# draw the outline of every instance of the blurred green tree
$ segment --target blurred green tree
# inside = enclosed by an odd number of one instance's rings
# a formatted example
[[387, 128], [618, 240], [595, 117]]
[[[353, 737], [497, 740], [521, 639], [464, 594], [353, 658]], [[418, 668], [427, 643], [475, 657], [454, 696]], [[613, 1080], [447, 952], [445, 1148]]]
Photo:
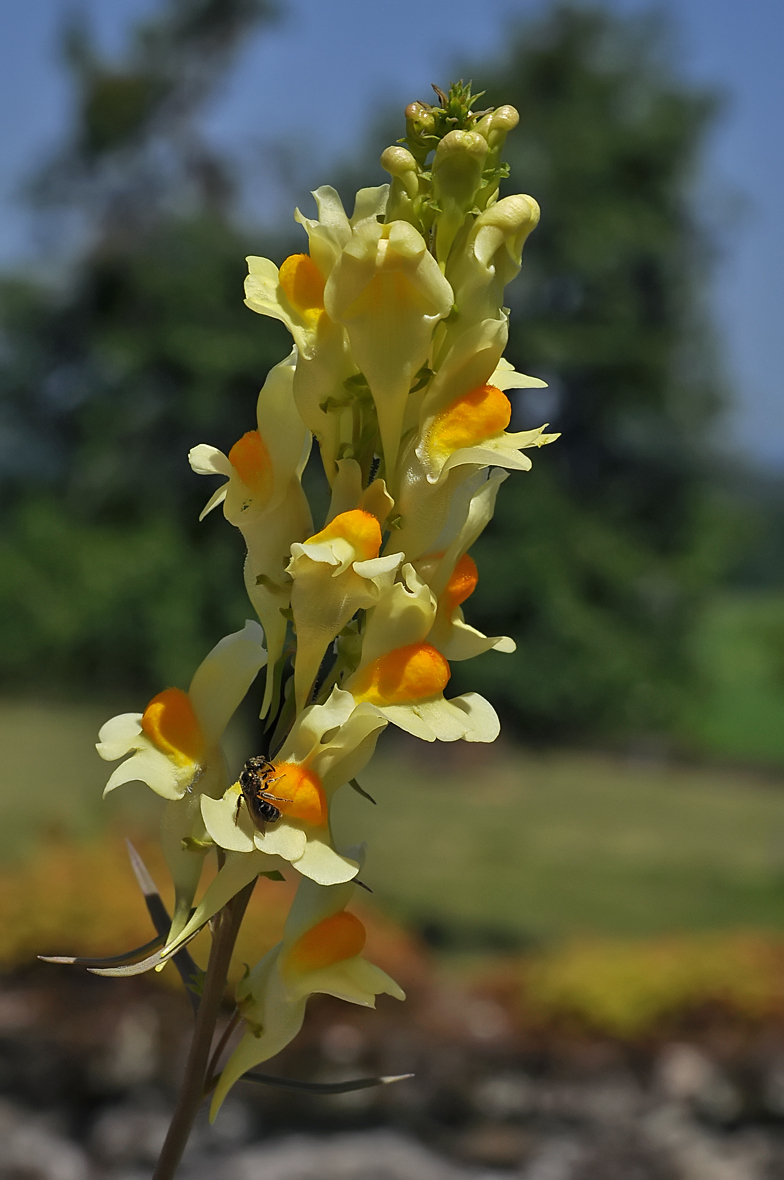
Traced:
[[77, 99], [72, 139], [38, 177], [31, 194], [52, 226], [76, 244], [74, 260], [54, 282], [6, 278], [0, 291], [2, 454], [0, 478], [4, 508], [0, 550], [0, 673], [7, 684], [90, 688], [185, 683], [201, 656], [226, 630], [240, 625], [248, 610], [238, 570], [241, 556], [233, 530], [196, 524], [201, 503], [208, 493], [186, 463], [188, 447], [206, 439], [227, 446], [252, 425], [253, 398], [267, 370], [289, 348], [284, 330], [247, 313], [240, 297], [249, 243], [229, 218], [233, 184], [227, 170], [198, 134], [198, 117], [249, 30], [272, 15], [266, 0], [168, 0], [156, 19], [138, 28], [123, 60], [109, 64], [98, 58], [85, 27], [73, 25], [64, 39]]
[[671, 63], [666, 26], [650, 18], [620, 17], [600, 8], [560, 5], [521, 29], [502, 66], [474, 72], [474, 78], [491, 79], [487, 103], [511, 102], [521, 111], [521, 124], [506, 143], [514, 190], [530, 192], [542, 205], [542, 221], [528, 243], [522, 276], [510, 289], [512, 317], [508, 355], [516, 367], [549, 380], [550, 390], [518, 392], [514, 420], [521, 429], [549, 420], [563, 437], [535, 458], [533, 472], [506, 482], [492, 527], [477, 547], [481, 579], [471, 612], [488, 633], [512, 633], [520, 646], [513, 658], [487, 654], [479, 667], [484, 684], [519, 722], [516, 731], [523, 738], [660, 733], [675, 721], [684, 692], [695, 689], [690, 638], [697, 617], [728, 556], [733, 516], [710, 473], [712, 428], [720, 403], [715, 354], [703, 296], [711, 251], [696, 210], [702, 150], [718, 106], [716, 97], [681, 82]]

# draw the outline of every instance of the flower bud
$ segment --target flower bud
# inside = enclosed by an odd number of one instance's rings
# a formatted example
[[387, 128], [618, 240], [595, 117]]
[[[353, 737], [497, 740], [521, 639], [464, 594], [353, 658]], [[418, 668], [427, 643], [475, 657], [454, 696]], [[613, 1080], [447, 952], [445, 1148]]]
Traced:
[[519, 122], [519, 114], [513, 106], [505, 105], [489, 112], [475, 125], [475, 130], [486, 139], [489, 149], [486, 162], [486, 172], [491, 171], [490, 178], [478, 196], [477, 204], [483, 209], [495, 201], [501, 179], [505, 172], [502, 168], [500, 159], [508, 132], [514, 129]]
[[419, 164], [424, 164], [426, 158], [432, 148], [432, 138], [435, 134], [436, 122], [433, 109], [425, 104], [416, 101], [409, 104], [405, 109], [406, 127], [406, 140], [414, 156]]
[[474, 130], [486, 139], [490, 151], [497, 154], [503, 147], [507, 134], [519, 124], [519, 113], [512, 105], [505, 105], [489, 112], [475, 125]]
[[446, 274], [455, 294], [455, 304], [460, 310], [460, 320], [450, 324], [441, 344], [442, 356], [446, 355], [453, 343], [472, 325], [489, 319], [496, 320], [502, 313], [505, 287], [519, 272], [524, 241], [539, 221], [539, 206], [531, 196], [518, 194], [508, 196], [487, 208], [475, 219], [466, 237], [460, 235], [461, 249], [455, 249], [450, 256]]
[[416, 160], [410, 151], [399, 145], [389, 146], [381, 155], [381, 165], [393, 178], [386, 210], [386, 221], [405, 220], [421, 229], [412, 201], [419, 195], [419, 173]]
[[487, 141], [477, 132], [455, 130], [447, 134], [438, 145], [432, 167], [434, 195], [441, 209], [436, 224], [436, 255], [440, 264], [445, 264], [454, 239], [464, 220], [465, 216], [474, 205], [477, 193], [481, 184], [483, 169], [488, 150]]
[[409, 150], [399, 145], [392, 145], [383, 152], [381, 158], [382, 167], [391, 175], [402, 182], [403, 186], [410, 197], [415, 196], [418, 189], [417, 168], [416, 160]]

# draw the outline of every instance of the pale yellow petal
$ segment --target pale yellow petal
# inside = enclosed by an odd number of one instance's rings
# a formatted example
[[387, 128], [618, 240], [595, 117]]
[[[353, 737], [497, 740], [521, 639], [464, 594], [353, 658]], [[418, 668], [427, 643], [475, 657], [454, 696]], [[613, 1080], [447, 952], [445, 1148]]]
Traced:
[[245, 1073], [278, 1053], [297, 1036], [304, 1019], [307, 998], [303, 997], [286, 1004], [277, 1005], [274, 1011], [267, 1013], [264, 1028], [259, 1037], [250, 1032], [246, 1033], [232, 1054], [222, 1072], [214, 1093], [210, 1109], [210, 1122], [214, 1120], [229, 1090]]
[[325, 886], [331, 886], [349, 881], [355, 877], [360, 869], [358, 863], [337, 853], [327, 841], [319, 835], [312, 835], [307, 841], [306, 847], [302, 855], [295, 863], [297, 871], [319, 884]]
[[198, 518], [200, 522], [215, 508], [224, 502], [227, 497], [229, 486], [228, 482], [215, 491], [211, 496], [202, 510]]
[[200, 801], [202, 815], [206, 829], [211, 838], [223, 849], [246, 853], [252, 852], [255, 848], [254, 838], [255, 829], [244, 805], [238, 807], [238, 802], [241, 797], [236, 789], [230, 789], [221, 799], [214, 799], [202, 794]]
[[281, 761], [307, 762], [316, 753], [321, 746], [323, 735], [342, 726], [353, 713], [355, 707], [352, 695], [335, 687], [326, 702], [322, 705], [309, 706], [297, 718], [278, 755]]
[[321, 970], [310, 972], [297, 981], [296, 991], [302, 995], [321, 993], [331, 995], [348, 1002], [367, 1007], [375, 1007], [376, 995], [388, 994], [399, 1000], [405, 1000], [405, 993], [393, 979], [379, 968], [360, 956], [354, 956]]
[[263, 645], [263, 632], [258, 622], [248, 620], [242, 631], [227, 636], [218, 643], [206, 657], [194, 675], [189, 690], [190, 699], [208, 745], [214, 745], [219, 741], [231, 717], [247, 693], [250, 686], [268, 657]]
[[402, 580], [395, 583], [379, 601], [369, 616], [363, 640], [361, 668], [393, 649], [424, 641], [432, 626], [436, 612], [436, 601], [431, 591], [419, 577], [411, 565], [405, 565], [402, 572]]
[[450, 662], [470, 659], [489, 650], [495, 650], [509, 654], [516, 650], [516, 644], [510, 637], [502, 636], [488, 637], [458, 618], [442, 629], [435, 628], [428, 639]]
[[311, 766], [321, 779], [324, 790], [328, 797], [343, 784], [354, 778], [364, 769], [374, 752], [377, 741], [387, 722], [371, 707], [359, 706], [335, 735], [312, 759]]
[[199, 769], [194, 765], [178, 767], [164, 754], [159, 751], [145, 739], [146, 743], [129, 758], [114, 770], [108, 781], [104, 790], [104, 796], [119, 786], [129, 782], [140, 781], [147, 785], [161, 797], [172, 800], [180, 799], [187, 789]]
[[191, 449], [188, 455], [189, 464], [195, 473], [207, 475], [221, 475], [229, 477], [233, 474], [234, 469], [229, 459], [222, 451], [208, 444], [199, 444]]
[[297, 827], [284, 816], [273, 825], [268, 825], [265, 832], [255, 831], [254, 836], [255, 845], [258, 850], [272, 856], [277, 856], [292, 863], [298, 862], [305, 852], [307, 841], [307, 836], [301, 828]]
[[270, 370], [258, 397], [257, 404], [257, 422], [258, 430], [270, 456], [273, 476], [273, 489], [265, 507], [267, 512], [273, 512], [286, 494], [291, 480], [297, 469], [304, 446], [309, 440], [309, 433], [297, 410], [293, 395], [293, 384], [297, 359], [297, 351], [295, 347], [289, 356]]
[[142, 714], [134, 713], [127, 713], [110, 718], [99, 730], [99, 741], [96, 745], [96, 749], [101, 758], [108, 761], [112, 761], [123, 756], [140, 745], [139, 739], [142, 734], [141, 724]]

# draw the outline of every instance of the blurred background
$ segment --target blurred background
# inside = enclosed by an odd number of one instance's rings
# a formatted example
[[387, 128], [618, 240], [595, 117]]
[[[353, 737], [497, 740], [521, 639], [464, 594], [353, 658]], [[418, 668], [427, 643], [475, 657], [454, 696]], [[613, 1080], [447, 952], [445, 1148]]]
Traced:
[[[485, 632], [515, 636], [516, 655], [488, 654], [454, 671], [455, 692], [477, 687], [499, 707], [505, 726], [495, 749], [426, 748], [388, 735], [364, 784], [378, 801], [338, 800], [338, 838], [370, 841], [365, 905], [372, 955], [409, 989], [410, 1004], [367, 1015], [317, 1001], [302, 1039], [269, 1070], [319, 1080], [416, 1069], [416, 1081], [333, 1100], [241, 1086], [212, 1131], [201, 1128], [188, 1175], [466, 1178], [500, 1169], [533, 1180], [762, 1180], [784, 1176], [784, 406], [781, 83], [784, 10], [777, 0], [569, 3], [499, 0], [402, 10], [356, 0], [91, 0], [31, 0], [3, 9], [0, 45], [0, 766], [0, 1175], [65, 1179], [149, 1173], [187, 1040], [188, 1011], [175, 979], [111, 982], [33, 964], [38, 951], [111, 954], [152, 936], [119, 836], [130, 830], [163, 885], [154, 849], [155, 801], [137, 784], [100, 803], [106, 770], [92, 750], [99, 724], [171, 684], [185, 686], [207, 649], [246, 618], [239, 536], [217, 515], [196, 523], [206, 494], [185, 456], [200, 441], [227, 449], [252, 424], [255, 395], [269, 367], [289, 351], [286, 330], [242, 306], [246, 253], [281, 259], [304, 245], [291, 209], [311, 211], [309, 189], [331, 182], [343, 193], [384, 180], [377, 157], [403, 133], [402, 107], [461, 76], [522, 115], [507, 147], [511, 191], [530, 191], [543, 211], [511, 291], [510, 361], [549, 385], [512, 394], [517, 429], [548, 422], [564, 436], [503, 488], [495, 521], [476, 547], [481, 578], [468, 615]], [[252, 961], [278, 938], [290, 884], [259, 887], [245, 956]], [[236, 766], [255, 743], [251, 708], [230, 735]]]

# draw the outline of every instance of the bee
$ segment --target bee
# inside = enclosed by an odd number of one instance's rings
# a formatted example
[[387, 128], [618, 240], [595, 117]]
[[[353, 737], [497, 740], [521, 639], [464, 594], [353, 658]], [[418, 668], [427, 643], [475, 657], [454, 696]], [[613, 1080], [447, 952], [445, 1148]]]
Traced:
[[268, 788], [278, 780], [274, 777], [275, 767], [270, 760], [262, 756], [254, 756], [245, 763], [239, 777], [241, 793], [237, 806], [237, 818], [243, 798], [253, 823], [260, 832], [265, 833], [265, 824], [277, 822], [281, 816], [281, 810], [275, 806], [275, 802], [288, 802], [292, 800], [275, 797]]

